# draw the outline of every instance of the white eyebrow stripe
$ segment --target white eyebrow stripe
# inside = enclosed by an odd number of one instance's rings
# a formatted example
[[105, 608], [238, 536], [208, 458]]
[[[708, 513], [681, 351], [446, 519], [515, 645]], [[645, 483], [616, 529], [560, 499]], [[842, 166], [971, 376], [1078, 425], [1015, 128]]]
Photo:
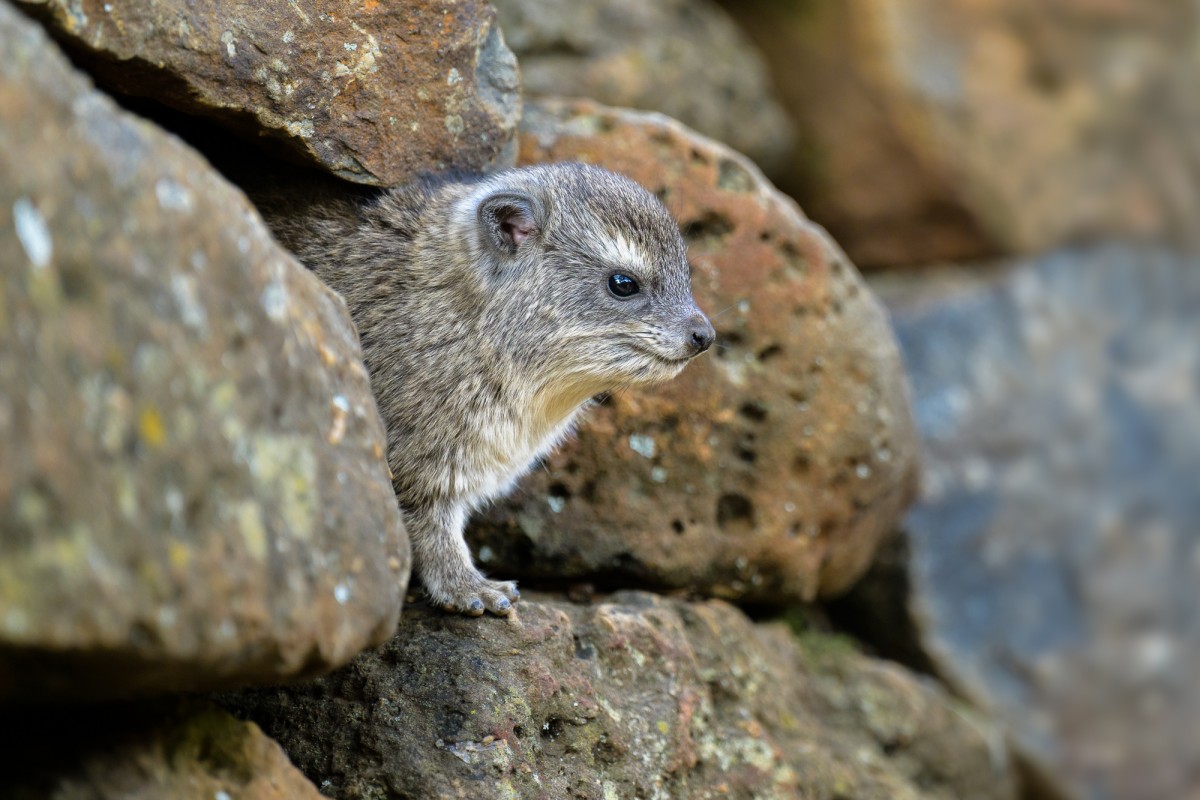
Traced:
[[650, 262], [643, 253], [622, 234], [616, 234], [613, 238], [604, 240], [603, 254], [617, 264], [635, 267], [642, 266]]

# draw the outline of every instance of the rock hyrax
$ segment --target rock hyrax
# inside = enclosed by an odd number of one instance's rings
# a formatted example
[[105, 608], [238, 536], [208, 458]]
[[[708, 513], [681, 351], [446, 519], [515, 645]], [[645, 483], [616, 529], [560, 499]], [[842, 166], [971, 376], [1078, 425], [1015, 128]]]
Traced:
[[388, 458], [414, 550], [415, 569], [433, 602], [465, 614], [507, 614], [519, 594], [514, 582], [488, 580], [476, 569], [462, 535], [471, 510], [509, 490], [523, 471], [566, 436], [581, 407], [597, 393], [671, 378], [714, 341], [714, 329], [692, 299], [686, 250], [674, 220], [656, 198], [633, 182], [605, 170], [579, 164], [558, 164], [511, 170], [477, 180], [424, 181], [353, 202], [293, 201], [264, 209], [278, 235], [318, 275], [345, 298], [360, 335], [373, 389], [388, 430]]

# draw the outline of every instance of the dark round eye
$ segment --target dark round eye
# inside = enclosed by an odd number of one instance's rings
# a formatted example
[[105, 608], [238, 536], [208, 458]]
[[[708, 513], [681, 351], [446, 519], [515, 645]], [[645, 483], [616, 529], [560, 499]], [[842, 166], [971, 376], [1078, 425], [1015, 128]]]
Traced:
[[628, 275], [620, 273], [612, 274], [608, 279], [608, 288], [613, 295], [619, 298], [627, 298], [640, 292], [640, 287], [636, 279]]

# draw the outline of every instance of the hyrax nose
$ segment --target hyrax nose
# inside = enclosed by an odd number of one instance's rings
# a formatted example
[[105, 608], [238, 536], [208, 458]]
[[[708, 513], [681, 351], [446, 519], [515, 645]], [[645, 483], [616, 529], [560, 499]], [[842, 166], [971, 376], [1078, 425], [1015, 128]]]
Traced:
[[687, 325], [688, 335], [687, 344], [693, 355], [698, 355], [709, 349], [715, 338], [715, 332], [709, 320], [702, 313], [698, 313], [689, 318]]

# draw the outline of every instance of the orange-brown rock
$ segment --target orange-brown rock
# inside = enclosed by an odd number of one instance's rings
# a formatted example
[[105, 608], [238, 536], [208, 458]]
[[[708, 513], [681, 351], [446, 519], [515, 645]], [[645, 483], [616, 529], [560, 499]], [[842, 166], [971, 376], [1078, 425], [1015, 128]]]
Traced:
[[656, 389], [621, 392], [591, 411], [575, 439], [524, 480], [519, 494], [494, 509], [472, 530], [482, 564], [498, 574], [620, 580], [675, 587], [696, 587], [722, 596], [785, 603], [840, 591], [857, 578], [910, 499], [915, 479], [915, 439], [897, 347], [884, 312], [840, 249], [744, 158], [660, 115], [611, 109], [586, 102], [545, 102], [529, 108], [523, 124], [520, 160], [525, 163], [571, 159], [595, 163], [630, 176], [663, 198], [687, 234], [695, 294], [718, 328], [718, 345], [675, 380]]
[[135, 0], [20, 0], [19, 4], [39, 17], [106, 88], [152, 99], [191, 114], [212, 118], [251, 138], [271, 137], [285, 153], [349, 180], [376, 185], [394, 185], [416, 172], [448, 168], [481, 169], [510, 163], [512, 139], [520, 116], [519, 82], [515, 60], [496, 25], [494, 9], [483, 0], [345, 3], [229, 0], [197, 4], [180, 0], [146, 3]]
[[1194, 89], [1200, 11], [1190, 1], [1088, 0], [815, 0], [803, 3], [725, 1], [726, 8], [739, 14], [772, 65], [781, 97], [796, 117], [807, 156], [798, 160], [805, 172], [786, 184], [816, 221], [825, 222], [861, 265], [909, 264], [994, 253], [1034, 253], [1079, 239], [1117, 234], [1166, 236], [1193, 246], [1200, 240], [1194, 221], [1200, 213], [1200, 172], [1194, 155], [1200, 112]]
[[811, 218], [826, 227], [858, 267], [864, 270], [974, 259], [1001, 251], [999, 242], [978, 223], [944, 163], [922, 159], [903, 135], [872, 78], [869, 60], [854, 57], [860, 26], [854, 7], [843, 0], [813, 0], [801, 3], [772, 0], [723, 0], [723, 5], [751, 35], [769, 66], [778, 97], [798, 130], [801, 146], [796, 157], [765, 171], [782, 190], [797, 199]]
[[1032, 253], [1088, 235], [1123, 234], [1173, 235], [1196, 244], [1195, 220], [1200, 213], [1200, 171], [1193, 153], [1200, 115], [1195, 89], [1195, 64], [1200, 52], [1194, 32], [1200, 21], [1200, 9], [1187, 0], [1147, 3], [1136, 0], [1021, 0], [1015, 3], [998, 0], [854, 0], [852, 13], [862, 26], [858, 58], [872, 66], [890, 116], [919, 158], [951, 174], [959, 193], [981, 224], [1008, 249]]

